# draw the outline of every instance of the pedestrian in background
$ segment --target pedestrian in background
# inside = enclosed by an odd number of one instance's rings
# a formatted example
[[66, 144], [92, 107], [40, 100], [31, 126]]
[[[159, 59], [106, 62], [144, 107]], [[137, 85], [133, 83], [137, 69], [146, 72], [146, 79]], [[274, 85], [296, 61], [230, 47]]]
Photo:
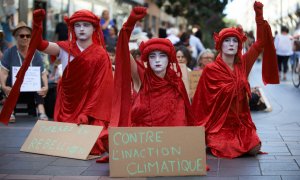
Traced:
[[[31, 38], [31, 28], [27, 26], [22, 20], [16, 27], [13, 32], [12, 32], [16, 40], [16, 45], [6, 50], [4, 54], [3, 58], [1, 62], [1, 86], [7, 97], [9, 95], [13, 84], [12, 80], [13, 72], [13, 67], [21, 67], [23, 63], [24, 59], [28, 52], [29, 43]], [[36, 92], [21, 92], [19, 97], [19, 101], [22, 101], [27, 103], [29, 107], [33, 107], [34, 115], [37, 107], [38, 113], [38, 120], [49, 120], [45, 112], [44, 101], [44, 97], [46, 96], [48, 89], [48, 82], [47, 73], [44, 67], [41, 55], [36, 51], [31, 63], [31, 66], [36, 67], [40, 67], [42, 87], [40, 91]], [[15, 122], [15, 115], [11, 113], [10, 122]]]
[[281, 77], [281, 73], [283, 70], [283, 76], [282, 80], [286, 80], [286, 74], [288, 70], [288, 61], [290, 57], [293, 53], [293, 44], [292, 37], [289, 33], [289, 29], [285, 26], [282, 26], [281, 29], [281, 33], [276, 36], [274, 42], [275, 47], [276, 49], [277, 59], [278, 63], [279, 77]]

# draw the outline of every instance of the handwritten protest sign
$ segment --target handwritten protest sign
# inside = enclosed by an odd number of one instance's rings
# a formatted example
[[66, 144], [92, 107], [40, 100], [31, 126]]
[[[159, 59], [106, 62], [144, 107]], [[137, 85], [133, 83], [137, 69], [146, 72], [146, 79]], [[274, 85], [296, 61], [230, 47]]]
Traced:
[[197, 70], [189, 72], [189, 84], [190, 92], [189, 97], [192, 98], [193, 98], [194, 95], [197, 88], [198, 83], [201, 75], [202, 74], [202, 70]]
[[97, 139], [103, 127], [101, 126], [82, 125], [78, 126], [72, 123], [67, 123], [48, 121], [38, 121], [35, 125], [27, 138], [20, 151], [41, 154], [56, 156], [85, 160], [90, 159], [89, 154]]
[[[23, 92], [31, 92], [40, 91], [41, 89], [41, 76], [40, 67], [34, 67], [30, 66], [26, 72], [23, 83], [22, 84], [20, 91]], [[16, 80], [16, 76], [20, 68], [21, 67], [13, 66], [12, 69], [12, 82], [14, 83]]]
[[109, 148], [110, 170], [110, 177], [138, 177], [161, 176], [181, 176], [202, 175], [206, 175], [206, 156], [205, 152], [204, 127], [135, 127], [123, 128], [119, 127], [117, 128], [109, 128]]

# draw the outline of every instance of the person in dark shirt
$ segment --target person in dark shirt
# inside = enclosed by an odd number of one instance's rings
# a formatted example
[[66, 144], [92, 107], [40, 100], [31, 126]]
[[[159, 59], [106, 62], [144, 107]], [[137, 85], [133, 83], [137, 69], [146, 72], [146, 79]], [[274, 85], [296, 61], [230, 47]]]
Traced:
[[68, 39], [68, 29], [67, 24], [63, 21], [59, 22], [56, 26], [55, 31], [55, 41], [63, 41]]

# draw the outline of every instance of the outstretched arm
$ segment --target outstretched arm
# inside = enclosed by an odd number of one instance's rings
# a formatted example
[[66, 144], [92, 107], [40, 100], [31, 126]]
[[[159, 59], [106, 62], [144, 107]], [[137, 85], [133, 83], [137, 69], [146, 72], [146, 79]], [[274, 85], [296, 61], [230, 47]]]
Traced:
[[[124, 23], [123, 28], [126, 32], [128, 39], [129, 40], [131, 33], [134, 27], [136, 22], [140, 20], [145, 16], [147, 12], [145, 11], [148, 10], [144, 7], [134, 7], [127, 21]], [[133, 86], [136, 91], [139, 91], [141, 85], [141, 81], [139, 77], [137, 64], [133, 57], [130, 55], [131, 73], [132, 80], [133, 82]]]
[[[49, 41], [43, 39], [42, 37], [42, 33], [36, 35], [39, 37], [38, 38], [38, 44], [37, 48], [38, 50], [50, 55], [54, 55], [56, 56], [58, 55], [60, 50], [59, 46], [55, 43], [51, 42], [47, 42]], [[41, 29], [41, 33], [43, 30], [43, 28], [42, 23], [45, 17], [45, 10], [41, 9], [38, 9], [33, 12], [33, 28], [40, 29]]]
[[264, 26], [263, 9], [263, 4], [259, 2], [255, 1], [254, 5], [255, 17], [257, 28], [257, 35], [256, 40], [251, 46], [248, 52], [245, 53], [244, 58], [246, 62], [246, 70], [248, 75], [254, 63], [258, 57], [261, 52], [262, 52], [264, 47], [264, 43], [265, 43], [263, 38], [264, 36]]

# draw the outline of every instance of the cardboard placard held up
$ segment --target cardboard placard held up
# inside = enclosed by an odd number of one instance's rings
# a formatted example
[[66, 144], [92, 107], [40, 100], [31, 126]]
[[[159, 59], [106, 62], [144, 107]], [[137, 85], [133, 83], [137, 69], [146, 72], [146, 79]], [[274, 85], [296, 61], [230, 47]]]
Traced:
[[163, 176], [183, 176], [206, 175], [206, 161], [204, 129], [203, 127], [123, 127], [111, 127], [109, 130], [109, 148], [110, 170], [110, 177], [140, 177]]
[[103, 127], [101, 126], [82, 125], [78, 126], [77, 124], [71, 123], [66, 123], [50, 121], [38, 121], [35, 125], [24, 143], [20, 151], [41, 154], [71, 158], [85, 160], [89, 159], [93, 156], [88, 156], [97, 139]]
[[190, 92], [189, 97], [192, 98], [193, 98], [194, 95], [197, 88], [198, 83], [201, 75], [202, 74], [202, 70], [197, 70], [189, 72], [189, 78]]

